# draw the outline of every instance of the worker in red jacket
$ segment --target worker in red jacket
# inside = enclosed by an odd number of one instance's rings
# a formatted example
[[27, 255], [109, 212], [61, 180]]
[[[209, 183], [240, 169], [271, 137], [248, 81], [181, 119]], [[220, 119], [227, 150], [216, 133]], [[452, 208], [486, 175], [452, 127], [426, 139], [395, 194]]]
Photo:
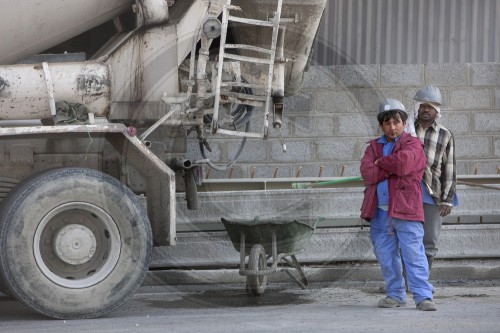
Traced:
[[426, 159], [422, 144], [418, 138], [413, 137], [404, 131], [408, 117], [402, 103], [394, 99], [388, 99], [380, 104], [377, 120], [384, 134], [379, 138], [370, 141], [362, 159], [360, 169], [366, 188], [360, 216], [370, 222], [370, 234], [375, 254], [381, 266], [387, 297], [379, 301], [378, 306], [385, 308], [406, 306], [406, 289], [402, 266], [404, 261], [410, 291], [411, 291], [418, 310], [429, 311], [437, 310], [433, 298], [433, 286], [428, 282], [429, 270], [423, 243], [424, 231], [423, 227], [424, 215], [423, 211], [421, 182], [426, 163]]

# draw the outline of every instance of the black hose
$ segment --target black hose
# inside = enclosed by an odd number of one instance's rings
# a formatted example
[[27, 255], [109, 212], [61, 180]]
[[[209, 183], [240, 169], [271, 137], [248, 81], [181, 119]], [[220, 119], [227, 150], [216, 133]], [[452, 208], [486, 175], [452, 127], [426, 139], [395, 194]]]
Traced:
[[[205, 149], [203, 142], [199, 141], [199, 145], [202, 156], [207, 162], [208, 165], [213, 169], [220, 171], [224, 171], [228, 169], [232, 166], [237, 162], [242, 151], [246, 143], [247, 139], [247, 137], [243, 137], [237, 152], [236, 153], [233, 159], [227, 164], [223, 166], [218, 166], [211, 162], [209, 158], [207, 157]], [[245, 128], [245, 132], [249, 132], [250, 123], [249, 120], [246, 124]]]
[[[231, 111], [230, 114], [233, 118], [233, 124], [236, 130], [242, 125], [245, 124], [245, 132], [249, 132], [250, 128], [250, 119], [252, 115], [254, 110], [253, 106], [241, 104], [239, 104], [234, 111]], [[202, 157], [206, 160], [208, 165], [213, 169], [220, 171], [225, 171], [237, 162], [241, 153], [242, 152], [247, 140], [247, 137], [243, 137], [237, 152], [232, 160], [227, 164], [223, 166], [218, 166], [211, 162], [206, 153], [204, 144], [201, 140], [199, 143], [200, 150]], [[243, 87], [240, 91], [246, 94], [254, 94], [251, 88]], [[205, 121], [211, 120], [211, 117], [206, 117]], [[247, 81], [243, 80], [245, 82]]]

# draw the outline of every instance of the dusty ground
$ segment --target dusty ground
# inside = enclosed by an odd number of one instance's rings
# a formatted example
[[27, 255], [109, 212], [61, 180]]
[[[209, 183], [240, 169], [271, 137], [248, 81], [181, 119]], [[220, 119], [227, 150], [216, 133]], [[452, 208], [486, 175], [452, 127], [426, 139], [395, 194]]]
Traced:
[[374, 306], [383, 295], [378, 292], [379, 284], [316, 283], [304, 290], [293, 284], [270, 284], [261, 298], [246, 296], [243, 284], [219, 285], [168, 286], [142, 287], [130, 301], [116, 311], [104, 317], [95, 319], [66, 321], [48, 319], [35, 314], [18, 302], [10, 298], [0, 296], [0, 332], [210, 332], [361, 332], [468, 332], [500, 332], [500, 281], [456, 281], [447, 283], [436, 282], [435, 300], [438, 306], [438, 312], [424, 312], [416, 310], [410, 298], [407, 307], [395, 309], [381, 309]]

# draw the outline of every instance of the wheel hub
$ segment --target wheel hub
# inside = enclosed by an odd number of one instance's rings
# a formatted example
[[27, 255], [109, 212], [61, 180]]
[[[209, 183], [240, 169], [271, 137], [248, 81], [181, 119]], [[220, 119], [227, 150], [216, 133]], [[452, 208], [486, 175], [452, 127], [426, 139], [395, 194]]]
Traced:
[[68, 264], [75, 265], [82, 264], [90, 260], [96, 251], [96, 239], [92, 231], [88, 228], [82, 225], [74, 224], [65, 226], [59, 230], [56, 236], [54, 244], [57, 257]]
[[97, 205], [76, 201], [59, 205], [48, 212], [38, 225], [34, 237], [34, 256], [39, 269], [48, 279], [61, 286], [68, 288], [85, 288], [97, 284], [111, 274], [120, 257], [121, 247], [120, 233], [116, 224], [109, 214]]

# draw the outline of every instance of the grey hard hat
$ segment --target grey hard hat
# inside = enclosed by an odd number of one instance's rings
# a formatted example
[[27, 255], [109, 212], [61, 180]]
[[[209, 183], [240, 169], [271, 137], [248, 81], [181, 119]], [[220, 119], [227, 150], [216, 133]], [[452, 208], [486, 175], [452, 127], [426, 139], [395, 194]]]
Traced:
[[407, 113], [406, 112], [404, 105], [398, 100], [394, 99], [386, 99], [379, 105], [379, 109], [378, 113], [381, 114], [381, 113], [393, 110], [396, 110]]
[[443, 102], [441, 93], [440, 91], [437, 87], [433, 86], [425, 86], [417, 91], [413, 99], [417, 101], [433, 103], [439, 106], [441, 106]]

